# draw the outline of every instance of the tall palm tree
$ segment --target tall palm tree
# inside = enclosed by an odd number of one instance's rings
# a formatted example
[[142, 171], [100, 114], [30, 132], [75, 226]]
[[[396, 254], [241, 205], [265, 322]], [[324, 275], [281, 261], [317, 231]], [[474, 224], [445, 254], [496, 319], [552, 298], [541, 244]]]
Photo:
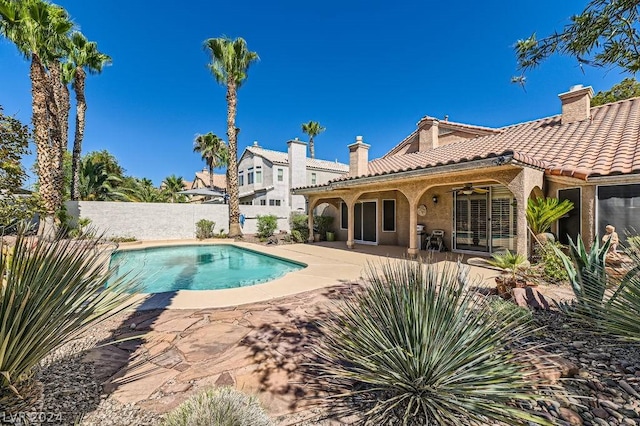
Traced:
[[195, 138], [193, 151], [201, 154], [201, 158], [205, 161], [209, 169], [209, 177], [210, 181], [209, 186], [212, 190], [214, 187], [214, 170], [215, 168], [228, 165], [228, 148], [224, 141], [211, 132], [204, 135], [199, 135]]
[[185, 197], [184, 194], [179, 194], [179, 192], [184, 190], [184, 181], [182, 176], [177, 176], [174, 174], [165, 178], [162, 184], [163, 189], [167, 194], [170, 202], [174, 203], [183, 201]]
[[86, 111], [87, 107], [85, 95], [85, 90], [86, 70], [91, 74], [98, 74], [102, 72], [103, 68], [111, 63], [111, 57], [98, 51], [97, 47], [97, 43], [88, 41], [84, 35], [76, 30], [71, 36], [70, 40], [69, 67], [71, 72], [73, 87], [76, 98], [76, 124], [73, 148], [72, 167], [72, 176], [71, 199], [76, 201], [79, 197], [79, 181], [80, 177], [79, 168], [81, 152], [81, 148], [84, 135]]
[[37, 155], [37, 168], [39, 180], [39, 191], [44, 203], [45, 216], [41, 223], [40, 233], [49, 235], [54, 229], [54, 215], [62, 204], [61, 190], [63, 185], [62, 152], [63, 143], [58, 108], [60, 101], [60, 59], [65, 56], [68, 34], [73, 26], [64, 8], [39, 0], [0, 0], [0, 33], [15, 44], [19, 51], [30, 61], [30, 76], [32, 88], [32, 118]]
[[250, 65], [259, 59], [257, 53], [249, 51], [245, 40], [241, 38], [231, 39], [227, 37], [207, 39], [204, 43], [205, 48], [211, 56], [210, 70], [218, 83], [226, 87], [227, 113], [227, 133], [229, 145], [229, 162], [227, 171], [229, 200], [229, 236], [237, 236], [242, 235], [239, 219], [240, 215], [238, 189], [237, 150], [237, 135], [235, 123], [237, 104], [237, 91], [245, 80]]
[[309, 123], [302, 123], [302, 131], [309, 136], [309, 143], [310, 157], [315, 159], [314, 137], [318, 135], [326, 130], [326, 128], [321, 126], [318, 122], [312, 121], [307, 122]]

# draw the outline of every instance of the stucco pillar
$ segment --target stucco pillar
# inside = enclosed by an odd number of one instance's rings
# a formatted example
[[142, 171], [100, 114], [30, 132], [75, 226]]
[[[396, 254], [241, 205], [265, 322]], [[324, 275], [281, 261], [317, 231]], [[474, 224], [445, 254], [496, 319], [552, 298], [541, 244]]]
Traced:
[[416, 257], [419, 253], [419, 248], [420, 250], [417, 234], [417, 209], [418, 199], [409, 199], [409, 246], [407, 250], [408, 257]]
[[316, 206], [317, 202], [317, 199], [312, 197], [308, 197], [308, 231], [309, 229], [308, 242], [310, 243], [314, 242], [314, 222], [313, 211]]
[[355, 247], [354, 236], [354, 227], [355, 223], [354, 218], [355, 213], [354, 210], [355, 205], [355, 201], [351, 200], [345, 200], [348, 210], [348, 236], [346, 244], [348, 248], [352, 249]]
[[529, 253], [528, 234], [528, 227], [526, 217], [526, 213], [528, 197], [529, 196], [522, 191], [513, 194], [516, 199], [517, 207], [517, 243], [516, 248], [517, 252], [528, 257]]

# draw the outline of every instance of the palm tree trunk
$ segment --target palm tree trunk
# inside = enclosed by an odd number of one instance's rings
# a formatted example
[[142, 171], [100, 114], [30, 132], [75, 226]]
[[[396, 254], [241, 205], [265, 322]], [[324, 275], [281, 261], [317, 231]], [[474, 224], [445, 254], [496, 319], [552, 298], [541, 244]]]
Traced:
[[36, 155], [39, 192], [44, 204], [44, 218], [41, 219], [38, 234], [42, 236], [49, 236], [55, 232], [54, 216], [57, 208], [54, 179], [52, 174], [51, 163], [52, 151], [49, 142], [49, 117], [47, 109], [47, 78], [46, 71], [39, 57], [33, 53], [30, 69], [30, 77], [32, 85], [32, 120], [34, 128], [34, 137], [36, 148]]
[[239, 221], [240, 214], [239, 207], [238, 173], [237, 168], [237, 138], [235, 122], [237, 103], [237, 85], [233, 77], [229, 77], [227, 83], [227, 92], [226, 97], [228, 106], [227, 119], [227, 134], [229, 142], [229, 162], [227, 170], [229, 201], [229, 237], [241, 236], [242, 232]]
[[68, 112], [70, 108], [69, 101], [68, 90], [62, 79], [62, 64], [57, 60], [53, 60], [50, 69], [50, 78], [52, 94], [53, 95], [50, 101], [53, 105], [52, 109], [54, 112], [52, 115], [52, 127], [57, 127], [53, 134], [55, 139], [53, 146], [55, 151], [54, 166], [56, 189], [58, 193], [60, 205], [62, 204], [64, 191], [64, 167], [63, 169], [64, 154], [67, 148], [68, 132]]
[[76, 98], [76, 124], [72, 157], [72, 179], [71, 200], [77, 200], [80, 198], [80, 163], [85, 124], [86, 104], [86, 99], [84, 94], [86, 74], [82, 68], [77, 67], [74, 83], [74, 87]]
[[213, 165], [210, 165], [209, 168], [209, 174], [210, 184], [209, 186], [212, 191], [214, 188], [214, 169]]
[[310, 158], [314, 159], [315, 157], [314, 141], [313, 136], [310, 136], [309, 143]]

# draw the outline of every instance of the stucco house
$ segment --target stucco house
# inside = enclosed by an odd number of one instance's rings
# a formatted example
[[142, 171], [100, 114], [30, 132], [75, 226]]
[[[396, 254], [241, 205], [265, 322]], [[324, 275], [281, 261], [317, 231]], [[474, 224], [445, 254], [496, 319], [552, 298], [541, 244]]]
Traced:
[[562, 242], [581, 234], [586, 242], [603, 235], [605, 226], [611, 222], [623, 237], [624, 230], [640, 230], [640, 97], [591, 108], [592, 87], [573, 86], [568, 92], [560, 94], [561, 114], [501, 128], [491, 128], [451, 122], [426, 116], [419, 121], [416, 129], [381, 158], [368, 161], [368, 145], [359, 137], [349, 147], [349, 174], [327, 182], [295, 188], [292, 193], [307, 197], [310, 209], [321, 203], [330, 203], [338, 238], [352, 248], [357, 243], [407, 246], [408, 255], [416, 255], [423, 246], [421, 236], [417, 234], [418, 225], [425, 226], [427, 234], [434, 230], [445, 230], [445, 247], [455, 252], [486, 254], [505, 249], [527, 253], [529, 237], [525, 214], [527, 199], [541, 195], [574, 201], [575, 210], [560, 220], [555, 230]]
[[304, 196], [291, 194], [291, 188], [303, 186], [323, 184], [329, 181], [344, 176], [349, 170], [349, 165], [333, 161], [313, 159], [307, 157], [307, 143], [295, 139], [287, 142], [287, 152], [264, 149], [256, 142], [245, 149], [238, 162], [239, 203], [247, 205], [287, 206], [294, 210], [306, 210], [306, 204]]

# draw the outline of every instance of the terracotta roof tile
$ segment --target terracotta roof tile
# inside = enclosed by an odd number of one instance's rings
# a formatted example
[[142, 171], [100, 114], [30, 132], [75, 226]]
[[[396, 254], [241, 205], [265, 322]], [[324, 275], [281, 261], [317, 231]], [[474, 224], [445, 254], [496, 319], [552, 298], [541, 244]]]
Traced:
[[[388, 156], [369, 162], [369, 176], [373, 176], [423, 168], [435, 167], [439, 165], [458, 163], [512, 153], [513, 159], [528, 165], [545, 169], [546, 173], [553, 175], [571, 176], [581, 179], [598, 176], [640, 173], [640, 97], [596, 107], [591, 109], [591, 119], [562, 125], [560, 115], [554, 116], [501, 128], [499, 133], [469, 139], [421, 152]], [[353, 176], [346, 175], [333, 181], [351, 180]]]

